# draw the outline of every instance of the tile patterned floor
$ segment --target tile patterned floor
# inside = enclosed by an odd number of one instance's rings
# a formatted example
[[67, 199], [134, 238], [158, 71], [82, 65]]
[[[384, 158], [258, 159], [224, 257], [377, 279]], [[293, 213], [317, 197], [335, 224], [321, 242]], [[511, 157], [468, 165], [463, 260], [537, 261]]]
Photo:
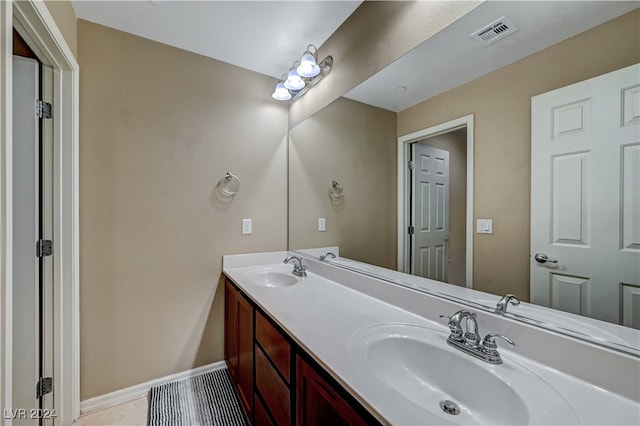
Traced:
[[148, 407], [147, 396], [113, 407], [86, 415], [82, 415], [72, 426], [146, 426], [147, 422], [147, 409]]

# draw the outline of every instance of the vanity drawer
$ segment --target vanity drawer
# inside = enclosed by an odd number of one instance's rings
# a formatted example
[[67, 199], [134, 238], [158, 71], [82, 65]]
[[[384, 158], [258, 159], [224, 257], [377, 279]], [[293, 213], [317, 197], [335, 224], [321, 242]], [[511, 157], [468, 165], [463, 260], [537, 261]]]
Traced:
[[289, 383], [290, 381], [291, 351], [291, 346], [278, 330], [256, 309], [256, 323], [255, 327], [256, 339], [262, 348], [284, 378]]
[[271, 414], [277, 425], [285, 426], [291, 424], [291, 411], [290, 407], [291, 403], [291, 393], [288, 387], [261, 349], [257, 344], [255, 347], [255, 379], [256, 387], [266, 406], [266, 408]]

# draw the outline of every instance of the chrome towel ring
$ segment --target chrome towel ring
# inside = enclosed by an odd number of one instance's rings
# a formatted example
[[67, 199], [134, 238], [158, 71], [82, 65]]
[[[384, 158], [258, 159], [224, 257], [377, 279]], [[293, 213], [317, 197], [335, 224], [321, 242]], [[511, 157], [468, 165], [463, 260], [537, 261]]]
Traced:
[[330, 186], [329, 189], [329, 195], [332, 200], [338, 200], [342, 198], [343, 196], [343, 188], [341, 184], [340, 184], [336, 181], [332, 181]]
[[235, 175], [229, 172], [227, 172], [219, 181], [217, 187], [224, 193], [228, 195], [233, 196], [237, 194], [240, 190], [240, 179]]

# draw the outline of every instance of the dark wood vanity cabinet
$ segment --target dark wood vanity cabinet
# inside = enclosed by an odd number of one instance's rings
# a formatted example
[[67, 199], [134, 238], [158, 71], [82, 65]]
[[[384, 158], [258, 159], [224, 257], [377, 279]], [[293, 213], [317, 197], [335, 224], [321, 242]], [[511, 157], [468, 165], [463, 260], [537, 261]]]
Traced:
[[297, 357], [296, 364], [297, 375], [296, 396], [297, 425], [314, 426], [330, 425], [334, 426], [351, 425], [366, 425], [367, 423], [339, 394], [335, 387], [331, 386], [322, 376], [301, 357]]
[[355, 402], [349, 403], [342, 397], [346, 392], [335, 383], [331, 384], [322, 377], [328, 375], [318, 366], [306, 361], [303, 356], [309, 357], [258, 308], [254, 306], [229, 280], [225, 280], [225, 359], [239, 397], [252, 424], [259, 426], [324, 425], [356, 425], [379, 424]]
[[233, 382], [242, 404], [247, 414], [252, 418], [253, 378], [253, 323], [254, 309], [247, 299], [227, 280], [225, 280], [225, 336], [224, 340], [225, 350], [225, 359]]

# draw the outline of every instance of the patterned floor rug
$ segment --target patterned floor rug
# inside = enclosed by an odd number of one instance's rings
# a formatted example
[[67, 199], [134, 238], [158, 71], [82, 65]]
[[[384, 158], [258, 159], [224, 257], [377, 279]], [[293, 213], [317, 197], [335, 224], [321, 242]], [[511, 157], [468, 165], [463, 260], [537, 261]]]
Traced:
[[243, 426], [248, 425], [246, 418], [232, 384], [228, 369], [224, 368], [215, 371], [191, 378], [154, 387], [149, 392], [149, 405], [147, 421], [148, 426], [194, 426], [198, 425], [223, 426]]

